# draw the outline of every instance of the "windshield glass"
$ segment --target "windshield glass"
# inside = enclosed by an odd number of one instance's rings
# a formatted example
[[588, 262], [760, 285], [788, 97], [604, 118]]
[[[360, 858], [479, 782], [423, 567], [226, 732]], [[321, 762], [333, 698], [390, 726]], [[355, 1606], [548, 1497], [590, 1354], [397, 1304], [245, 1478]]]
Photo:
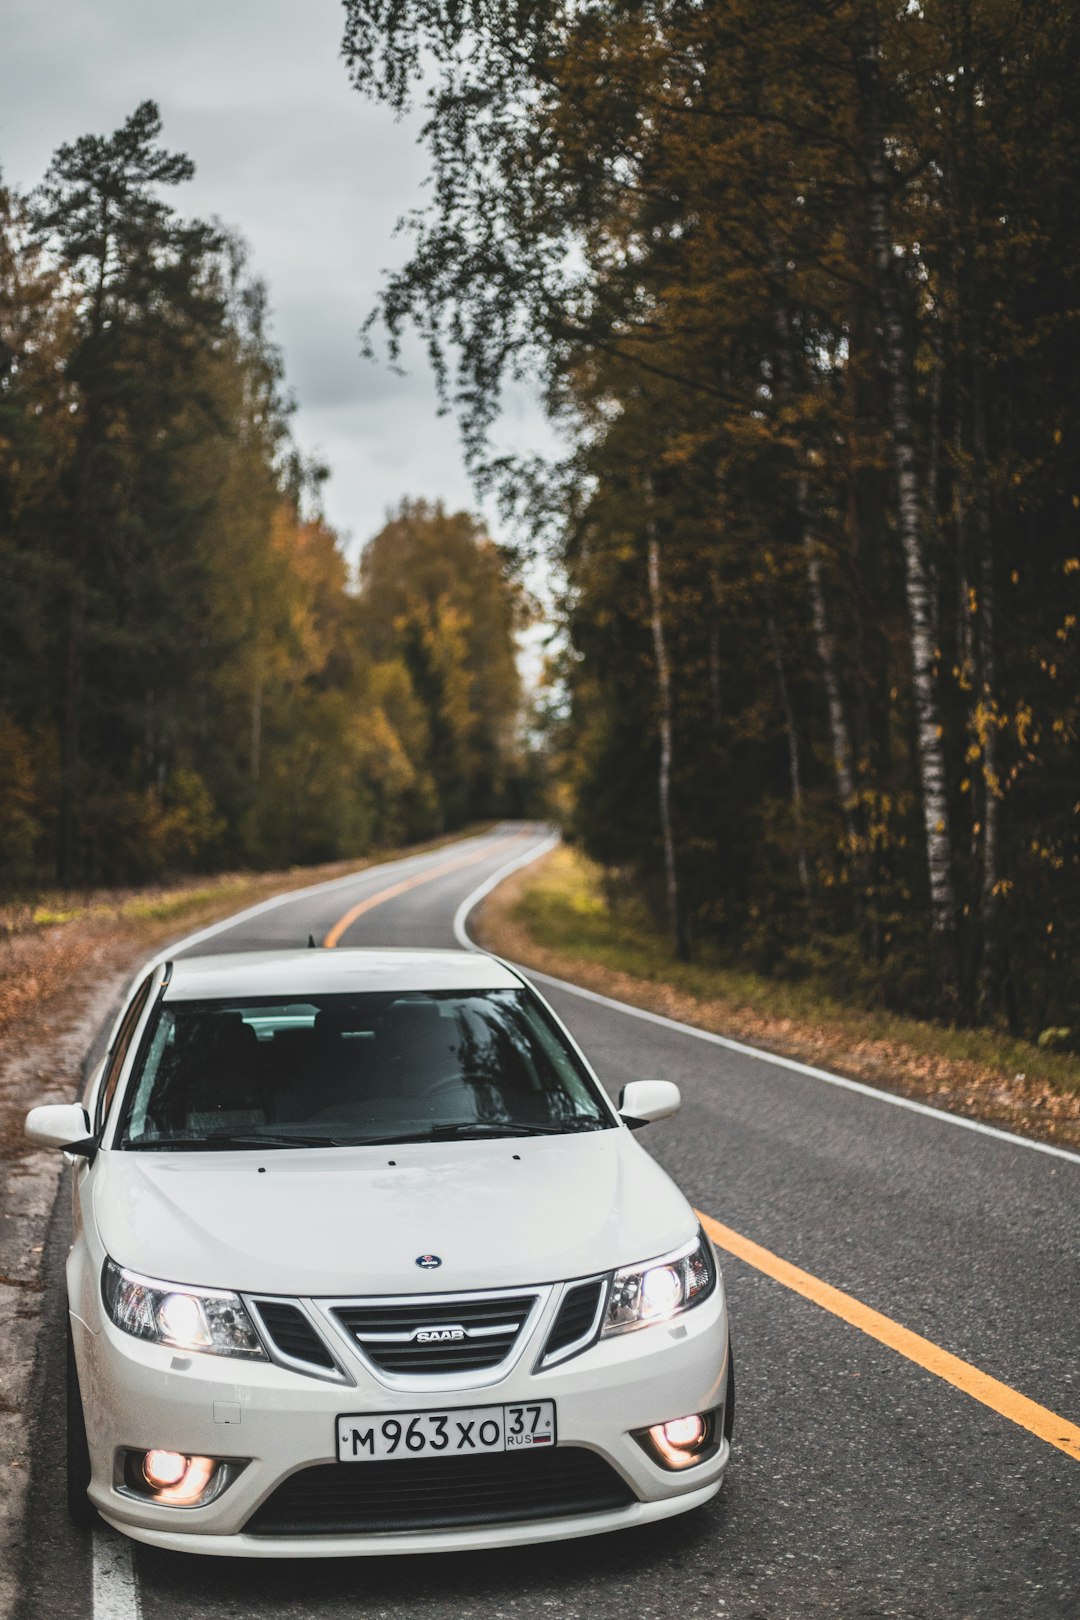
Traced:
[[118, 1146], [132, 1149], [327, 1145], [482, 1136], [543, 1134], [613, 1127], [613, 1121], [590, 1077], [541, 1004], [526, 989], [474, 992], [329, 995], [296, 1002], [239, 1001], [163, 1002], [157, 1009], [126, 1091]]

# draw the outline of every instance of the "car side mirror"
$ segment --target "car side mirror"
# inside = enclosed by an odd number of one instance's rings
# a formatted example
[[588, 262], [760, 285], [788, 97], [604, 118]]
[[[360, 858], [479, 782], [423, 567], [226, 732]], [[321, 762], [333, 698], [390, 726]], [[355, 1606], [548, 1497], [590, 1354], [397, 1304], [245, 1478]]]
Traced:
[[631, 1129], [637, 1129], [645, 1125], [674, 1115], [681, 1106], [681, 1094], [677, 1085], [670, 1081], [654, 1080], [640, 1080], [631, 1082], [622, 1088], [619, 1097], [619, 1114]]
[[98, 1143], [90, 1134], [89, 1120], [85, 1110], [80, 1104], [49, 1104], [33, 1108], [27, 1115], [24, 1128], [27, 1139], [40, 1146], [58, 1148], [90, 1158], [95, 1155]]

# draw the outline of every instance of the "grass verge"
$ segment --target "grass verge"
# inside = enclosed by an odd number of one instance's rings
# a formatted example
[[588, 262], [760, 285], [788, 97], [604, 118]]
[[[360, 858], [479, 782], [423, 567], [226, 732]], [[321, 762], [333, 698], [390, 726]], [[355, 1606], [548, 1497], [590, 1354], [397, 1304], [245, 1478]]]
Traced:
[[88, 976], [104, 976], [129, 959], [133, 972], [139, 960], [184, 931], [193, 931], [268, 897], [364, 870], [368, 866], [435, 849], [487, 830], [485, 823], [424, 843], [391, 850], [377, 850], [366, 858], [258, 874], [232, 873], [137, 889], [55, 892], [0, 906], [0, 1038], [11, 1036], [50, 1001], [68, 994]]
[[482, 944], [513, 960], [660, 1013], [938, 1106], [1060, 1145], [1080, 1148], [1080, 1060], [985, 1029], [954, 1029], [830, 999], [807, 984], [785, 984], [708, 959], [685, 964], [674, 961], [666, 941], [637, 906], [607, 901], [600, 869], [564, 845], [537, 864], [514, 875], [484, 903], [475, 931]]

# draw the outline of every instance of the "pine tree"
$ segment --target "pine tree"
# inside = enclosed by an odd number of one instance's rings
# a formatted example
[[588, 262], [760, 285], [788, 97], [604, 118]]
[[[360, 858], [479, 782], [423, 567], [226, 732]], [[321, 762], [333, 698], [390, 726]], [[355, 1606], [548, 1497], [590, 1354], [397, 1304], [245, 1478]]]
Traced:
[[[58, 874], [68, 882], [93, 859], [88, 844], [109, 836], [99, 818], [108, 811], [99, 765], [127, 755], [135, 739], [153, 728], [152, 711], [169, 702], [170, 663], [180, 652], [170, 631], [191, 539], [193, 509], [174, 477], [177, 440], [190, 399], [197, 358], [222, 332], [223, 304], [206, 282], [207, 260], [218, 244], [210, 227], [180, 222], [158, 193], [192, 177], [191, 160], [157, 145], [162, 123], [154, 103], [144, 101], [112, 137], [87, 136], [58, 150], [34, 201], [36, 227], [74, 289], [78, 324], [65, 369], [75, 408], [75, 441], [60, 480], [61, 507], [54, 541], [62, 574], [63, 630], [58, 662], [61, 751]], [[167, 690], [132, 687], [135, 666], [152, 662], [162, 670]], [[89, 826], [94, 802], [100, 805], [98, 826]], [[153, 771], [152, 741], [144, 765]]]

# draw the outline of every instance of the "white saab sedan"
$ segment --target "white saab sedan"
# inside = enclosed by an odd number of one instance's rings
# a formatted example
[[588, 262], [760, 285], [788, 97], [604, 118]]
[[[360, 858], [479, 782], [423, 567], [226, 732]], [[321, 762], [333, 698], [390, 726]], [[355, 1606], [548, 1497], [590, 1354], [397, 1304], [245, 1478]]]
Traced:
[[459, 951], [308, 950], [193, 957], [158, 965], [135, 990], [81, 1105], [39, 1106], [26, 1121], [29, 1139], [66, 1150], [74, 1165], [74, 1237], [69, 1262], [69, 1504], [80, 1522], [100, 1517], [135, 1539], [170, 1550], [251, 1556], [327, 1556], [500, 1547], [633, 1527], [693, 1509], [718, 1491], [729, 1456], [734, 1388], [725, 1298], [713, 1251], [688, 1203], [631, 1132], [677, 1109], [677, 1087], [654, 1079], [625, 1086], [617, 1113], [573, 1040], [537, 993], [497, 959]]

